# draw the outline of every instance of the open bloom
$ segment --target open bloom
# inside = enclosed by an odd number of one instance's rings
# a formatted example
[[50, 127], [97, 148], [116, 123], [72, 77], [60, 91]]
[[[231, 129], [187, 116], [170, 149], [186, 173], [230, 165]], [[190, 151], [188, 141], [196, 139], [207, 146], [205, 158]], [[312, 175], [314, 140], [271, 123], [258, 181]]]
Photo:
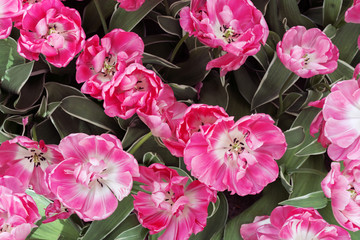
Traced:
[[191, 170], [191, 174], [202, 182], [216, 190], [221, 191], [228, 190], [241, 196], [260, 193], [267, 184], [274, 182], [278, 175], [278, 166], [274, 159], [280, 159], [285, 151], [287, 146], [284, 135], [280, 129], [273, 124], [274, 122], [271, 117], [265, 114], [256, 114], [243, 117], [236, 122], [228, 118], [222, 118], [218, 120], [204, 132], [198, 132], [193, 134], [188, 142], [184, 151], [184, 161], [188, 170]]
[[320, 130], [320, 135], [319, 140], [324, 146], [328, 145], [328, 154], [331, 159], [335, 161], [350, 159], [360, 159], [360, 132], [359, 128], [360, 120], [360, 109], [359, 104], [360, 100], [359, 96], [360, 88], [359, 82], [356, 77], [360, 71], [360, 65], [358, 65], [355, 70], [353, 79], [342, 81], [337, 83], [331, 88], [331, 92], [325, 99], [321, 100], [320, 104], [312, 103], [319, 107], [322, 105], [322, 110], [319, 114], [313, 121], [310, 128], [312, 134]]
[[10, 35], [12, 27], [13, 18], [17, 16], [22, 14], [22, 1], [20, 0], [0, 0], [0, 39], [4, 39], [8, 37]]
[[137, 113], [139, 117], [150, 129], [153, 135], [162, 139], [172, 139], [176, 137], [176, 128], [180, 122], [187, 108], [187, 105], [181, 102], [176, 101], [173, 91], [169, 85], [165, 84], [161, 90], [160, 90], [158, 98], [154, 98], [141, 108], [138, 109]]
[[41, 218], [39, 213], [35, 202], [29, 195], [25, 194], [23, 186], [21, 182], [17, 178], [10, 176], [0, 177], [0, 239], [11, 240], [24, 240], [31, 231], [32, 228], [37, 226], [33, 224]]
[[219, 119], [229, 117], [223, 108], [216, 106], [211, 106], [204, 104], [192, 104], [185, 112], [180, 122], [176, 128], [176, 136], [172, 138], [162, 139], [163, 142], [173, 155], [180, 157], [183, 157], [183, 152], [186, 145], [193, 133], [203, 131], [209, 127]]
[[312, 239], [325, 240], [333, 239], [340, 240], [350, 240], [351, 238], [348, 232], [340, 227], [333, 225], [327, 223], [315, 209], [309, 208], [297, 208], [290, 206], [280, 206], [273, 210], [270, 216], [262, 216], [256, 217], [253, 223], [248, 224], [244, 224], [241, 226], [240, 233], [244, 240], [256, 240], [260, 239], [275, 240], [292, 240], [296, 239], [307, 240], [314, 240]]
[[84, 44], [85, 34], [81, 26], [81, 18], [79, 13], [74, 9], [66, 7], [58, 0], [48, 0], [35, 4], [24, 14], [22, 24], [20, 31], [20, 37], [18, 43], [18, 51], [20, 55], [30, 60], [38, 60], [40, 53], [44, 55], [47, 61], [57, 67], [64, 67], [81, 51]]
[[135, 11], [140, 8], [145, 1], [146, 0], [118, 0], [116, 1], [120, 3], [119, 7], [122, 8], [127, 11]]
[[107, 115], [112, 117], [117, 116], [124, 119], [129, 118], [134, 115], [137, 110], [151, 104], [152, 101], [157, 99], [162, 88], [163, 88], [163, 84], [160, 78], [153, 71], [146, 69], [142, 64], [133, 63], [126, 68], [124, 72], [117, 72], [114, 77], [111, 83], [105, 86], [103, 90], [103, 95], [105, 112]]
[[133, 180], [133, 176], [138, 176], [138, 165], [133, 156], [122, 150], [121, 142], [115, 136], [108, 134], [103, 134], [99, 136], [88, 135], [81, 133], [72, 134], [62, 139], [59, 145], [59, 149], [65, 159], [52, 170], [49, 177], [49, 184], [51, 189], [62, 203], [66, 207], [74, 210], [83, 220], [88, 221], [105, 219], [112, 214], [115, 210], [119, 201], [129, 194], [132, 187]]
[[322, 182], [322, 188], [326, 196], [331, 199], [331, 203], [334, 216], [340, 225], [349, 230], [354, 231], [360, 231], [360, 182], [359, 178], [360, 170], [360, 160], [350, 160], [344, 162], [345, 169], [341, 172], [340, 169], [340, 163], [334, 162], [331, 165], [331, 170]]
[[101, 40], [101, 45], [99, 45], [99, 37], [96, 35], [86, 40], [84, 50], [80, 55], [76, 63], [77, 67], [76, 76], [77, 83], [84, 83], [81, 89], [82, 92], [90, 95], [95, 98], [102, 99], [102, 92], [103, 86], [111, 80], [118, 71], [123, 72], [126, 66], [132, 63], [141, 63], [141, 58], [144, 51], [144, 44], [141, 38], [137, 34], [119, 29], [114, 29], [103, 37]]
[[221, 75], [225, 75], [227, 71], [238, 69], [245, 61], [247, 57], [255, 54], [261, 49], [261, 44], [265, 44], [269, 31], [265, 20], [261, 12], [253, 4], [250, 0], [192, 0], [190, 7], [183, 8], [180, 13], [180, 23], [182, 28], [199, 39], [204, 44], [214, 48], [220, 47], [227, 53], [218, 59], [212, 60], [215, 62], [209, 62], [207, 68], [218, 67], [222, 67], [221, 71]]
[[46, 182], [46, 171], [49, 166], [57, 164], [64, 159], [57, 149], [57, 146], [51, 145], [45, 145], [44, 141], [37, 142], [23, 136], [20, 136], [10, 140], [3, 142], [0, 147], [0, 176], [13, 176], [19, 179], [26, 189], [30, 185], [36, 193], [44, 195], [52, 195], [52, 194]]
[[206, 224], [207, 214], [207, 210], [209, 203], [215, 199], [214, 194], [208, 187], [197, 180], [193, 181], [187, 187], [186, 184], [189, 179], [181, 176], [174, 170], [160, 164], [152, 164], [149, 168], [140, 166], [140, 177], [133, 179], [144, 184], [142, 187], [146, 192], [139, 191], [137, 195], [134, 195], [134, 205], [139, 221], [142, 225], [150, 230], [150, 234], [155, 234], [165, 230], [159, 238], [161, 240], [173, 239], [174, 240], [185, 240], [189, 238], [191, 234], [195, 234], [203, 230]]
[[325, 34], [319, 28], [314, 28], [307, 30], [302, 26], [296, 26], [289, 29], [284, 35], [282, 40], [277, 45], [277, 54], [282, 63], [290, 70], [302, 78], [309, 78], [315, 75], [332, 73], [337, 67], [337, 61], [339, 57], [339, 53], [338, 49]]

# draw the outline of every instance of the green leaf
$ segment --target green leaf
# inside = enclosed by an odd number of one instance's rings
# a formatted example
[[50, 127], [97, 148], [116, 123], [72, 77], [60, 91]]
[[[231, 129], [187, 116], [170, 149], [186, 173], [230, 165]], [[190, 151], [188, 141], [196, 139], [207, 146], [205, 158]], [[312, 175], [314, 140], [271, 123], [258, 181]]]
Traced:
[[228, 214], [228, 205], [227, 200], [224, 194], [220, 192], [218, 194], [218, 199], [216, 203], [218, 205], [216, 209], [215, 213], [208, 217], [207, 222], [205, 227], [202, 231], [195, 235], [193, 235], [188, 239], [191, 240], [208, 240], [220, 229], [224, 226], [227, 220]]
[[10, 68], [5, 71], [5, 74], [1, 80], [2, 86], [3, 88], [12, 93], [14, 93], [19, 94], [22, 88], [25, 84], [29, 78], [33, 68], [34, 62], [34, 61], [31, 62], [14, 66]]
[[222, 86], [219, 74], [214, 71], [211, 71], [203, 82], [203, 86], [201, 89], [200, 94], [200, 98], [199, 102], [204, 103], [210, 105], [217, 105], [222, 107], [226, 110], [229, 101], [229, 97], [226, 89], [228, 85]]
[[[95, 5], [94, 1], [93, 0], [85, 7], [83, 17], [82, 26], [85, 32], [88, 33], [96, 32], [101, 25], [101, 22], [100, 17]], [[116, 3], [116, 1], [112, 0], [101, 0], [101, 4], [99, 4], [103, 15], [105, 19], [109, 17], [114, 11]]]
[[328, 77], [331, 82], [334, 83], [340, 80], [347, 80], [352, 78], [353, 77], [354, 69], [351, 65], [342, 60], [339, 59], [338, 62], [338, 66], [336, 70], [332, 73], [331, 74], [327, 74]]
[[257, 81], [256, 80], [260, 81], [260, 80], [256, 74], [252, 71], [248, 71], [246, 67], [245, 66], [241, 66], [238, 70], [232, 72], [235, 80], [236, 82], [237, 88], [240, 94], [245, 98], [248, 103], [251, 103], [251, 101], [257, 89], [258, 85]]
[[196, 89], [190, 86], [185, 85], [181, 85], [173, 83], [169, 83], [170, 87], [173, 89], [174, 93], [175, 96], [178, 101], [181, 100], [194, 100], [198, 97], [197, 96], [198, 93]]
[[17, 49], [17, 42], [9, 36], [8, 38], [0, 40], [0, 77], [4, 77], [5, 71], [13, 66], [19, 65], [25, 63], [25, 59], [18, 54]]
[[139, 222], [136, 215], [137, 214], [131, 213], [125, 220], [108, 235], [103, 239], [106, 240], [121, 239], [126, 240], [139, 240], [144, 239], [147, 233], [148, 233], [148, 229], [143, 228]]
[[179, 69], [179, 67], [172, 63], [162, 58], [152, 54], [147, 53], [143, 53], [143, 56], [142, 61], [144, 65], [147, 64], [156, 64], [164, 67], [176, 69]]
[[290, 107], [294, 105], [299, 98], [302, 97], [302, 94], [294, 92], [290, 93], [284, 98], [283, 103], [283, 111], [287, 111]]
[[298, 126], [285, 131], [284, 134], [286, 139], [286, 143], [289, 145], [287, 147], [288, 149], [293, 148], [299, 146], [304, 141], [305, 137], [305, 135], [303, 127], [299, 126]]
[[181, 69], [166, 69], [164, 77], [168, 82], [186, 85], [193, 86], [202, 81], [206, 76], [210, 72], [206, 68], [207, 63], [211, 60], [208, 47], [200, 47], [193, 49], [189, 52], [190, 56], [186, 61], [178, 63], [177, 65]]
[[103, 108], [99, 106], [99, 105], [88, 99], [83, 97], [73, 96], [68, 97], [64, 98], [60, 106], [67, 113], [73, 116], [82, 120], [90, 123], [98, 127], [111, 131], [115, 133], [119, 131], [119, 128], [114, 119], [107, 116], [104, 112]]
[[85, 95], [83, 94], [77, 89], [68, 85], [66, 85], [54, 82], [48, 82], [45, 84], [45, 88], [47, 93], [48, 99], [48, 103], [57, 102], [58, 102], [62, 101], [65, 97], [72, 96], [76, 96], [85, 97]]
[[296, 153], [296, 156], [301, 156], [318, 155], [323, 153], [326, 152], [326, 148], [325, 148], [316, 140], [315, 140], [308, 145], [303, 148]]
[[157, 15], [157, 20], [160, 27], [166, 32], [172, 35], [178, 36], [180, 39], [182, 36], [182, 29], [179, 22], [179, 19], [178, 19], [168, 16], [159, 15], [158, 17]]
[[62, 220], [57, 220], [50, 223], [42, 224], [42, 222], [45, 218], [45, 209], [50, 202], [47, 198], [37, 194], [31, 190], [27, 190], [26, 193], [32, 197], [36, 203], [39, 210], [39, 212], [42, 217], [42, 219], [35, 223], [38, 227], [33, 229], [27, 239], [31, 240], [32, 239], [42, 240], [55, 239], [63, 239], [76, 240], [79, 234], [80, 230], [78, 226], [73, 223], [70, 219]]
[[123, 232], [117, 237], [116, 236], [115, 240], [144, 240], [147, 235], [149, 230], [145, 228], [144, 229], [140, 223], [139, 225], [135, 226], [137, 227], [130, 228]]
[[355, 56], [358, 51], [357, 46], [357, 41], [358, 37], [360, 34], [360, 24], [348, 23], [347, 23], [338, 29], [338, 30], [335, 36], [332, 40], [333, 43], [338, 47], [339, 51], [339, 58], [344, 61], [350, 64], [352, 60]]
[[278, 3], [280, 14], [282, 16], [287, 19], [287, 24], [291, 27], [299, 25], [304, 25], [307, 29], [316, 27], [316, 25], [309, 19], [303, 15], [301, 15], [298, 5], [296, 0], [279, 0]]
[[343, 1], [344, 0], [324, 0], [323, 7], [323, 25], [326, 26], [329, 24], [335, 24], [340, 13]]
[[285, 30], [282, 24], [280, 19], [276, 16], [279, 16], [278, 11], [278, 4], [277, 0], [270, 0], [267, 5], [266, 8], [265, 17], [266, 21], [269, 26], [269, 30], [270, 29], [278, 34], [282, 36], [285, 32]]
[[190, 0], [179, 0], [181, 1], [177, 1], [170, 5], [170, 9], [169, 7], [171, 13], [173, 17], [177, 17], [176, 16], [179, 12], [182, 9], [190, 4]]
[[156, 153], [148, 152], [144, 154], [143, 159], [143, 163], [145, 166], [149, 166], [154, 163], [159, 163], [164, 164], [164, 163], [159, 157]]
[[233, 116], [235, 121], [246, 115], [250, 115], [251, 113], [250, 108], [250, 104], [243, 98], [241, 94], [237, 91], [239, 87], [237, 88], [233, 85], [237, 85], [235, 81], [231, 80], [227, 89], [228, 94], [229, 98], [228, 105], [226, 111], [230, 116]]
[[315, 209], [320, 209], [326, 207], [328, 200], [325, 196], [323, 192], [324, 191], [318, 191], [316, 192], [310, 193], [303, 196], [298, 197], [283, 201], [278, 204], [283, 205], [288, 205], [296, 207], [304, 208], [308, 208], [311, 207]]
[[122, 144], [124, 149], [126, 149], [130, 147], [135, 141], [149, 132], [149, 128], [137, 117], [133, 119], [132, 119], [130, 123], [122, 140]]
[[317, 114], [320, 110], [321, 109], [313, 108], [307, 108], [303, 110], [302, 110], [291, 126], [291, 128], [294, 128], [300, 126], [303, 128], [305, 135], [304, 141], [299, 145], [296, 145], [298, 146], [292, 148], [288, 148], [283, 156], [279, 161], [278, 159], [278, 164], [280, 165], [284, 163], [285, 165], [285, 169], [295, 169], [300, 167], [307, 160], [309, 156], [297, 156], [296, 153], [303, 148], [311, 143], [316, 139], [311, 136], [309, 130], [310, 132], [310, 125], [313, 120]]
[[146, 0], [142, 6], [136, 11], [126, 11], [122, 8], [118, 8], [113, 14], [110, 20], [110, 25], [109, 29], [112, 30], [116, 28], [120, 28], [126, 31], [131, 31], [147, 14], [159, 4], [163, 0]]
[[275, 55], [270, 65], [260, 83], [253, 97], [251, 105], [251, 109], [254, 109], [271, 101], [278, 98], [281, 89], [282, 89], [285, 82], [290, 83], [284, 87], [285, 91], [293, 85], [299, 78], [299, 76], [295, 75], [282, 64], [279, 58]]
[[38, 75], [36, 76], [30, 77], [28, 81], [26, 83], [22, 88], [20, 94], [19, 92], [19, 97], [15, 102], [15, 108], [20, 109], [25, 109], [30, 107], [38, 101], [42, 94], [44, 89], [44, 85], [45, 79], [44, 75]]
[[82, 238], [82, 240], [101, 240], [103, 239], [118, 227], [129, 215], [132, 212], [133, 208], [133, 197], [130, 195], [120, 201], [117, 208], [113, 214], [107, 218], [103, 220], [99, 221], [93, 221], [85, 234]]

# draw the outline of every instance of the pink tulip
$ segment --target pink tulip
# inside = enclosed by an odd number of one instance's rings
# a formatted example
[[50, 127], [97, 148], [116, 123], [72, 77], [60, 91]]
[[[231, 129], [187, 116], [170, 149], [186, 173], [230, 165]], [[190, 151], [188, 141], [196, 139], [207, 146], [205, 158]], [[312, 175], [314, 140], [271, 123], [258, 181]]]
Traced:
[[224, 76], [229, 71], [238, 69], [245, 61], [247, 57], [255, 54], [261, 49], [261, 44], [265, 44], [269, 32], [268, 27], [262, 14], [253, 4], [250, 0], [192, 0], [190, 6], [182, 9], [180, 13], [180, 24], [183, 29], [198, 38], [200, 42], [213, 48], [221, 47], [224, 52], [225, 50], [225, 55], [208, 63], [207, 69], [215, 67], [221, 67], [221, 75]]
[[328, 144], [328, 154], [331, 159], [335, 161], [350, 159], [360, 159], [360, 133], [359, 129], [360, 119], [360, 109], [358, 105], [360, 88], [359, 82], [356, 78], [360, 70], [360, 65], [358, 65], [355, 70], [353, 79], [338, 82], [332, 87], [329, 95], [320, 102], [320, 104], [314, 103], [311, 104], [323, 109], [313, 121], [310, 127], [311, 134], [313, 134], [320, 130], [319, 140], [325, 148]]
[[195, 234], [203, 230], [206, 225], [206, 221], [208, 213], [207, 209], [210, 202], [216, 200], [216, 193], [200, 182], [196, 180], [187, 185], [188, 178], [180, 176], [176, 171], [160, 164], [152, 164], [149, 168], [140, 166], [140, 177], [133, 179], [143, 184], [142, 187], [146, 192], [140, 191], [134, 197], [134, 207], [139, 221], [142, 225], [150, 230], [150, 234], [155, 234], [164, 231], [158, 240], [165, 240], [169, 239], [176, 240], [185, 240], [189, 238], [191, 234]]
[[136, 113], [136, 111], [149, 105], [158, 98], [160, 92], [164, 86], [160, 78], [153, 71], [146, 69], [142, 64], [132, 63], [122, 72], [117, 72], [110, 83], [104, 86], [103, 90], [104, 108], [107, 115], [111, 117], [117, 116], [124, 119], [128, 119]]
[[176, 101], [173, 91], [169, 85], [165, 84], [159, 93], [158, 98], [154, 98], [141, 108], [137, 112], [139, 117], [150, 129], [153, 135], [162, 139], [172, 139], [176, 137], [176, 128], [181, 120], [187, 108], [186, 104]]
[[267, 184], [274, 182], [278, 175], [278, 166], [274, 159], [280, 159], [285, 151], [287, 146], [284, 135], [280, 129], [273, 124], [274, 122], [271, 117], [265, 114], [256, 114], [243, 117], [236, 122], [228, 118], [220, 118], [204, 132], [198, 132], [193, 134], [187, 144], [184, 151], [184, 161], [188, 170], [191, 170], [191, 174], [207, 185], [218, 191], [228, 190], [241, 196], [260, 193]]
[[0, 0], [0, 39], [4, 39], [8, 37], [10, 35], [12, 27], [13, 18], [14, 18], [22, 14], [22, 1], [20, 0]]
[[121, 8], [122, 8], [127, 11], [135, 11], [140, 8], [145, 1], [146, 0], [118, 0], [116, 1], [120, 3], [119, 6]]
[[[9, 240], [24, 240], [31, 231], [32, 228], [37, 226], [33, 224], [41, 218], [36, 204], [32, 198], [26, 194], [25, 194], [22, 183], [16, 178], [11, 176], [0, 177], [0, 239]], [[22, 191], [18, 190], [22, 189]]]
[[345, 14], [345, 21], [347, 22], [356, 23], [360, 23], [360, 15], [359, 17], [360, 10], [360, 0], [354, 0], [354, 2], [353, 6], [348, 9]]
[[302, 78], [308, 78], [320, 74], [328, 74], [333, 72], [337, 67], [337, 61], [339, 57], [339, 53], [338, 49], [325, 34], [319, 28], [314, 28], [307, 30], [302, 26], [296, 26], [289, 29], [284, 35], [282, 40], [277, 45], [277, 54], [282, 63], [290, 70]]
[[42, 140], [38, 142], [32, 140], [24, 136], [20, 136], [2, 143], [0, 147], [0, 176], [13, 176], [17, 178], [21, 181], [25, 188], [31, 186], [36, 193], [51, 197], [52, 194], [46, 183], [46, 169], [52, 165], [57, 164], [63, 160], [62, 155], [58, 152], [57, 146], [51, 145], [46, 145]]
[[99, 37], [96, 35], [86, 40], [84, 50], [80, 55], [76, 63], [77, 66], [76, 79], [78, 83], [84, 83], [81, 89], [83, 93], [89, 94], [93, 97], [99, 99], [103, 99], [102, 94], [103, 87], [111, 81], [116, 73], [120, 71], [122, 73], [129, 64], [134, 63], [141, 63], [141, 58], [144, 51], [144, 44], [141, 38], [137, 34], [119, 29], [114, 29], [103, 37], [101, 40], [101, 47], [99, 44]]
[[328, 224], [315, 209], [309, 208], [297, 208], [290, 206], [280, 206], [273, 210], [270, 216], [264, 216], [256, 217], [253, 223], [242, 225], [240, 231], [241, 235], [244, 240], [258, 240], [262, 239], [273, 240], [292, 240], [296, 239], [307, 240], [311, 240], [315, 239], [322, 240], [328, 240], [332, 239], [341, 240], [350, 240], [351, 238], [348, 232], [340, 227]]
[[49, 184], [51, 189], [65, 207], [74, 210], [83, 220], [87, 221], [100, 220], [109, 217], [115, 210], [119, 201], [129, 194], [133, 183], [133, 176], [139, 175], [137, 162], [133, 156], [123, 151], [120, 141], [115, 136], [108, 134], [103, 134], [99, 136], [88, 135], [83, 133], [72, 134], [62, 139], [59, 145], [59, 149], [65, 159], [52, 170], [49, 177]]
[[360, 231], [360, 206], [359, 201], [360, 197], [359, 192], [360, 194], [360, 160], [348, 160], [343, 163], [345, 167], [343, 171], [340, 171], [340, 163], [334, 162], [331, 165], [331, 170], [321, 183], [323, 191], [328, 198], [331, 198], [331, 203], [334, 216], [340, 225], [347, 229], [351, 231]]
[[81, 51], [84, 44], [85, 34], [81, 26], [81, 18], [79, 13], [74, 9], [66, 7], [58, 0], [47, 0], [33, 5], [23, 16], [22, 25], [20, 29], [20, 37], [18, 43], [18, 51], [20, 55], [30, 60], [38, 60], [40, 53], [44, 55], [47, 61], [57, 67], [64, 67]]
[[209, 106], [205, 104], [192, 104], [185, 112], [183, 117], [180, 122], [176, 127], [176, 134], [173, 138], [163, 139], [162, 138], [163, 142], [172, 154], [178, 157], [183, 157], [183, 152], [186, 145], [193, 133], [203, 131], [209, 127], [214, 123], [220, 118], [225, 118], [229, 117], [223, 108], [216, 106]]

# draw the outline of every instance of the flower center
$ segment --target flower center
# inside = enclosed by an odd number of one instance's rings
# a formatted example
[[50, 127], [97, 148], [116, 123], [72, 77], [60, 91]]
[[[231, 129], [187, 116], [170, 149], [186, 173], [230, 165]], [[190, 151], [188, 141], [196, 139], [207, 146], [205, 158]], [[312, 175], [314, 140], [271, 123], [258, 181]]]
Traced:
[[103, 160], [99, 160], [95, 158], [91, 158], [88, 163], [82, 164], [78, 164], [75, 169], [73, 173], [76, 177], [77, 181], [78, 182], [89, 187], [90, 189], [93, 184], [98, 184], [102, 187], [104, 187], [104, 185], [102, 181], [103, 178], [106, 174], [106, 170], [107, 170], [105, 162]]
[[135, 90], [140, 91], [145, 91], [143, 92], [147, 91], [148, 87], [148, 85], [147, 81], [145, 77], [141, 75], [136, 75], [137, 81], [134, 87]]
[[245, 134], [238, 138], [239, 137], [235, 137], [231, 143], [229, 145], [228, 151], [231, 152], [238, 154], [241, 154], [244, 150], [248, 150], [249, 149], [246, 143], [246, 138], [248, 137], [249, 133], [250, 132], [246, 132]]
[[241, 35], [238, 33], [236, 33], [234, 29], [230, 26], [222, 25], [221, 27], [220, 25], [220, 30], [223, 34], [222, 36], [227, 43], [231, 43], [235, 41]]
[[25, 156], [25, 157], [31, 164], [33, 161], [34, 167], [38, 167], [40, 166], [42, 162], [46, 161], [46, 159], [44, 155], [44, 153], [37, 149], [29, 149], [29, 150], [31, 154], [30, 156]]
[[0, 230], [0, 232], [6, 232], [11, 233], [11, 232], [13, 228], [13, 227], [10, 226], [10, 224], [6, 223], [5, 222]]
[[116, 56], [109, 54], [105, 59], [101, 72], [103, 75], [103, 77], [112, 78], [116, 72], [116, 65], [117, 61]]

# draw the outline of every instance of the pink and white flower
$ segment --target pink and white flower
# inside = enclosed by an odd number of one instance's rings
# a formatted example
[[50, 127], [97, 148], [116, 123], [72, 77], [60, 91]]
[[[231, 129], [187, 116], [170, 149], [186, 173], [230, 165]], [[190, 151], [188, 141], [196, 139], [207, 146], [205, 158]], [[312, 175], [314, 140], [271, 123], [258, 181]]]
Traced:
[[103, 134], [99, 136], [88, 135], [83, 133], [77, 133], [68, 136], [61, 140], [59, 148], [65, 159], [52, 170], [49, 177], [49, 184], [51, 189], [62, 203], [66, 207], [74, 210], [83, 220], [88, 221], [105, 219], [115, 211], [119, 201], [129, 194], [133, 183], [133, 176], [139, 176], [138, 164], [133, 156], [123, 151], [121, 143], [115, 136], [108, 134]]
[[[328, 145], [328, 154], [331, 159], [335, 161], [350, 159], [360, 159], [360, 132], [359, 128], [360, 120], [360, 109], [359, 104], [360, 100], [359, 96], [360, 88], [359, 81], [355, 79], [360, 71], [360, 65], [358, 65], [355, 70], [353, 79], [339, 82], [334, 85], [331, 89], [331, 93], [323, 100], [323, 108], [319, 114], [313, 121], [310, 128], [312, 134], [320, 130], [320, 136], [319, 140], [324, 146]], [[320, 108], [322, 104], [313, 103]]]
[[120, 3], [119, 7], [122, 8], [127, 11], [135, 11], [139, 9], [145, 1], [146, 0], [118, 0], [116, 1]]
[[103, 37], [101, 40], [101, 45], [99, 45], [99, 38], [97, 34], [85, 41], [84, 51], [80, 55], [76, 63], [77, 66], [76, 79], [78, 83], [84, 83], [81, 89], [82, 93], [90, 94], [93, 98], [102, 99], [102, 92], [103, 86], [113, 79], [115, 73], [119, 72], [124, 73], [125, 67], [132, 63], [141, 63], [141, 58], [144, 51], [144, 44], [141, 38], [137, 34], [119, 29], [114, 29]]
[[22, 24], [20, 31], [20, 37], [18, 43], [18, 51], [20, 55], [30, 60], [39, 60], [39, 53], [43, 54], [48, 62], [57, 67], [64, 67], [81, 51], [84, 44], [85, 34], [81, 26], [81, 18], [77, 10], [66, 7], [58, 0], [48, 0], [35, 4], [24, 14]]
[[236, 122], [231, 119], [222, 118], [218, 120], [203, 133], [199, 132], [193, 134], [188, 142], [184, 151], [184, 161], [188, 170], [191, 170], [191, 174], [202, 182], [216, 190], [221, 191], [228, 190], [241, 196], [260, 193], [267, 184], [274, 182], [278, 175], [278, 166], [274, 159], [280, 159], [285, 151], [287, 146], [284, 135], [280, 129], [273, 124], [274, 122], [271, 117], [265, 114], [256, 114], [243, 117]]
[[63, 160], [62, 156], [55, 145], [45, 145], [44, 141], [41, 140], [37, 142], [23, 136], [20, 136], [10, 140], [3, 142], [0, 147], [0, 176], [12, 176], [18, 178], [24, 186], [26, 188], [30, 186], [33, 188], [36, 193], [48, 196], [51, 196], [52, 194], [47, 184], [46, 177], [46, 169], [50, 166], [57, 164]]
[[307, 30], [302, 26], [296, 26], [289, 29], [284, 35], [282, 40], [277, 45], [277, 54], [282, 63], [290, 70], [302, 78], [308, 78], [320, 74], [328, 74], [333, 72], [337, 67], [337, 61], [339, 57], [339, 53], [338, 49], [325, 34], [319, 28], [314, 28]]
[[152, 164], [149, 168], [140, 166], [140, 177], [133, 179], [144, 184], [142, 187], [146, 192], [140, 191], [134, 197], [134, 207], [139, 221], [142, 225], [150, 230], [150, 234], [155, 234], [165, 230], [159, 238], [161, 240], [169, 239], [178, 240], [185, 240], [189, 238], [191, 234], [195, 234], [203, 230], [206, 225], [207, 215], [207, 209], [210, 202], [215, 200], [214, 191], [210, 190], [207, 186], [196, 180], [192, 182], [186, 187], [186, 184], [189, 179], [181, 176], [174, 170], [160, 164]]
[[162, 139], [163, 142], [173, 155], [179, 157], [183, 157], [183, 152], [186, 145], [193, 133], [203, 131], [208, 128], [220, 118], [229, 118], [228, 114], [226, 113], [224, 109], [218, 106], [211, 106], [204, 104], [193, 104], [187, 108], [181, 121], [176, 128], [176, 137], [171, 138], [167, 139]]
[[16, 178], [11, 176], [0, 177], [0, 239], [13, 240], [24, 240], [31, 231], [32, 228], [37, 226], [33, 224], [41, 218], [41, 217], [38, 211], [36, 204], [32, 198], [26, 194], [25, 194], [22, 183]]
[[186, 104], [176, 101], [173, 91], [169, 85], [165, 84], [159, 93], [158, 98], [154, 98], [141, 108], [137, 112], [139, 117], [150, 129], [153, 135], [162, 139], [172, 139], [176, 137], [175, 133], [176, 129], [182, 118], [187, 108], [188, 108]]
[[136, 111], [149, 105], [152, 101], [157, 99], [161, 90], [164, 86], [160, 78], [153, 71], [146, 69], [142, 64], [133, 63], [126, 68], [124, 72], [117, 72], [110, 84], [104, 86], [103, 90], [104, 108], [107, 115], [111, 117], [117, 116], [124, 119], [128, 119], [136, 113]]
[[17, 16], [22, 14], [22, 1], [20, 0], [0, 0], [0, 39], [4, 39], [8, 37], [11, 33], [12, 27], [13, 18]]
[[240, 229], [241, 236], [245, 240], [255, 240], [259, 239], [278, 240], [292, 240], [296, 239], [307, 240], [320, 239], [327, 240], [331, 239], [342, 240], [350, 240], [351, 238], [348, 232], [340, 227], [327, 223], [315, 209], [311, 208], [297, 208], [290, 206], [280, 206], [273, 210], [270, 216], [264, 216], [256, 217], [253, 223], [247, 224], [243, 224]]
[[180, 24], [183, 29], [198, 38], [200, 42], [213, 48], [221, 47], [226, 54], [219, 59], [216, 59], [210, 62], [207, 67], [209, 69], [213, 67], [221, 67], [221, 75], [225, 75], [227, 71], [238, 69], [245, 61], [247, 57], [255, 54], [261, 49], [261, 44], [265, 44], [269, 31], [265, 20], [261, 12], [253, 4], [250, 0], [192, 0], [190, 7], [183, 8], [180, 13]]
[[359, 178], [360, 170], [360, 160], [349, 160], [344, 162], [345, 167], [343, 171], [340, 171], [340, 163], [334, 161], [331, 165], [331, 170], [321, 183], [323, 191], [328, 198], [331, 198], [331, 203], [334, 216], [340, 225], [347, 229], [351, 231], [360, 231], [360, 182]]

